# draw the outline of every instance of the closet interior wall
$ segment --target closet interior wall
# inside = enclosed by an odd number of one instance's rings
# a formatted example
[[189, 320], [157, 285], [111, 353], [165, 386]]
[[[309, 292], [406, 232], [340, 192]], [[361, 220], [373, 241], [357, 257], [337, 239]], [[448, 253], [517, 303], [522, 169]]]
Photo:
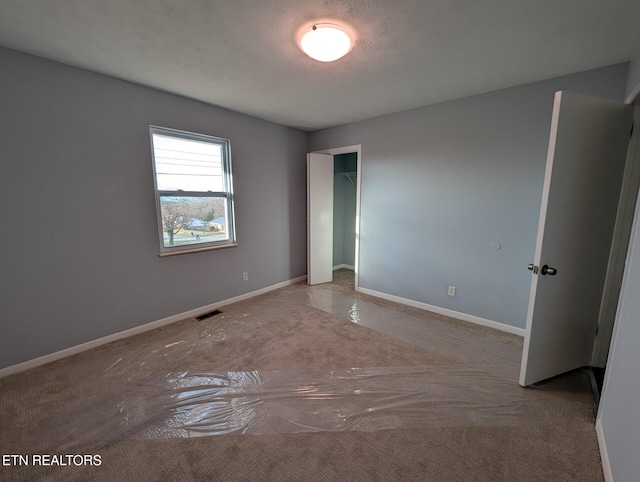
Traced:
[[357, 167], [357, 153], [352, 153], [334, 155], [334, 230], [333, 263], [334, 268], [353, 268], [355, 264], [355, 237], [356, 215], [356, 189]]

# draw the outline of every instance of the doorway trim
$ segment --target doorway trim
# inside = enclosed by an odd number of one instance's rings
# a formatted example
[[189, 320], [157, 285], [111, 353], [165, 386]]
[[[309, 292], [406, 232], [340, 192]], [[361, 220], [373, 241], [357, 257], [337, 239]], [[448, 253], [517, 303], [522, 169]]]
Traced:
[[360, 144], [347, 146], [311, 151], [312, 153], [336, 155], [342, 154], [353, 153], [357, 154], [356, 190], [356, 224], [355, 229], [356, 231], [355, 242], [354, 287], [355, 291], [359, 291], [360, 248], [360, 227], [361, 195], [361, 181], [362, 159], [362, 145]]
[[591, 362], [591, 366], [605, 368], [611, 344], [616, 315], [623, 282], [623, 277], [631, 239], [632, 228], [640, 184], [640, 111], [640, 107], [633, 104], [634, 109], [632, 131], [630, 136], [623, 180], [616, 219], [609, 260], [598, 321], [598, 330], [595, 340]]

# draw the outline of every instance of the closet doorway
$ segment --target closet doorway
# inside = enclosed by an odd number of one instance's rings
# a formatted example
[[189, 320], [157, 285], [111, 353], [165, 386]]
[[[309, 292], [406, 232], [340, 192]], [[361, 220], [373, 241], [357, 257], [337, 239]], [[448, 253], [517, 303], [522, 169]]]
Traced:
[[307, 276], [308, 284], [318, 284], [332, 281], [333, 269], [345, 268], [354, 270], [354, 288], [358, 290], [359, 256], [360, 190], [361, 184], [361, 145], [354, 145], [345, 147], [315, 151], [307, 155]]

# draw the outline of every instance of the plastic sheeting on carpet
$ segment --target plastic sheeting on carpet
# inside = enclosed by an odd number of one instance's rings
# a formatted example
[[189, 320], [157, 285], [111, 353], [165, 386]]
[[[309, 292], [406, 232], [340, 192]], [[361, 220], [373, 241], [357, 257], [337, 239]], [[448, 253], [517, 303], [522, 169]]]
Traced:
[[[531, 415], [544, 424], [546, 409], [571, 414], [572, 403], [543, 390], [523, 390], [516, 382], [521, 349], [518, 344], [501, 342], [498, 338], [487, 337], [438, 318], [420, 318], [407, 313], [324, 289], [298, 289], [294, 288], [248, 304], [248, 312], [220, 315], [202, 322], [184, 325], [179, 333], [158, 334], [150, 340], [142, 339], [131, 349], [112, 353], [96, 374], [97, 365], [82, 365], [75, 374], [82, 396], [52, 417], [41, 433], [42, 438], [72, 442], [78, 440], [147, 439], [212, 436], [228, 434], [264, 434], [321, 431], [368, 431], [409, 428], [512, 425]], [[446, 355], [455, 364], [401, 367], [348, 368], [337, 370], [316, 370], [205, 372], [166, 370], [204, 350], [216, 350], [216, 344], [240, 335], [254, 326], [276, 322], [283, 312], [294, 310], [302, 304], [319, 309], [434, 352]]]
[[124, 386], [118, 393], [97, 395], [76, 406], [74, 411], [61, 414], [49, 428], [46, 437], [58, 440], [185, 437], [221, 435], [230, 433], [257, 434], [318, 431], [371, 431], [384, 429], [513, 424], [521, 416], [525, 401], [519, 388], [500, 379], [466, 367], [439, 367], [422, 367], [357, 368], [326, 371], [303, 371], [200, 373], [170, 373], [145, 378], [144, 384]]
[[355, 323], [415, 345], [430, 351], [452, 357], [465, 363], [472, 363], [476, 366], [492, 366], [506, 376], [517, 374], [521, 356], [521, 346], [505, 343], [466, 331], [435, 318], [431, 319], [418, 318], [407, 313], [385, 309], [376, 303], [351, 297], [331, 290], [314, 288], [291, 294], [292, 297], [298, 297], [308, 305], [347, 319]]

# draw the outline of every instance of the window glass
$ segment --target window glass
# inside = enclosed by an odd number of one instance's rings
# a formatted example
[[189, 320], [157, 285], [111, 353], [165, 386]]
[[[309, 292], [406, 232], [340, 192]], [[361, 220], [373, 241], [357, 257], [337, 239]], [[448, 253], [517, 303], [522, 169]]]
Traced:
[[224, 172], [222, 166], [222, 145], [170, 137], [165, 135], [153, 134], [157, 185], [158, 190], [171, 191], [181, 190], [186, 191], [223, 191]]
[[152, 126], [150, 127], [161, 255], [174, 254], [235, 245], [230, 147], [229, 140], [204, 135]]

